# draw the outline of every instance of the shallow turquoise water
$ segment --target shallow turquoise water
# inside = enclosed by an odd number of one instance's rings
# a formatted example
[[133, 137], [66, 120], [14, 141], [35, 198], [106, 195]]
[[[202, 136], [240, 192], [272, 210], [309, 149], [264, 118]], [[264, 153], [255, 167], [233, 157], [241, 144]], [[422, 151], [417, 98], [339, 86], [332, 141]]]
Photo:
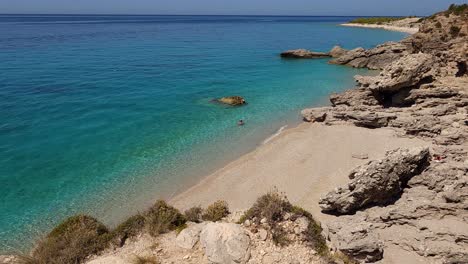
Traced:
[[[0, 194], [0, 243], [2, 251], [30, 246], [30, 241], [65, 217], [78, 212], [90, 213], [110, 224], [117, 222], [123, 216], [141, 209], [150, 201], [159, 197], [168, 197], [222, 164], [250, 150], [282, 126], [298, 122], [300, 108], [325, 103], [328, 93], [354, 86], [352, 76], [367, 71], [327, 64], [327, 60], [282, 60], [277, 53], [290, 48], [305, 48], [325, 52], [337, 43], [349, 49], [359, 46], [370, 47], [388, 40], [398, 40], [404, 37], [403, 33], [336, 26], [349, 18], [344, 17], [276, 17], [182, 16], [0, 16]], [[246, 107], [234, 108], [210, 103], [211, 98], [228, 95], [243, 95], [249, 103]], [[244, 127], [235, 126], [238, 119], [247, 120]]]

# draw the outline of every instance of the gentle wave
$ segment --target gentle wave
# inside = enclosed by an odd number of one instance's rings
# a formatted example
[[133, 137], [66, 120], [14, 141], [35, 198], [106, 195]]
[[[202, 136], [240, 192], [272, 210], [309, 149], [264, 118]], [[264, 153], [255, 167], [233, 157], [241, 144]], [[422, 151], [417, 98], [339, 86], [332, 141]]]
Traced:
[[282, 134], [282, 133], [288, 126], [289, 125], [285, 125], [281, 127], [279, 128], [281, 129], [279, 129], [272, 135], [266, 139], [262, 142], [262, 145], [266, 144], [275, 138]]

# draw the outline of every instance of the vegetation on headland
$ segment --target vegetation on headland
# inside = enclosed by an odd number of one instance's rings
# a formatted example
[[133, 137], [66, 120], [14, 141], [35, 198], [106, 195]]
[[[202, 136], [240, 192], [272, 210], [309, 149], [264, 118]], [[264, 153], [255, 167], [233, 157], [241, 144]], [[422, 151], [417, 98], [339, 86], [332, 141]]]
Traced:
[[460, 15], [468, 11], [468, 4], [463, 4], [459, 5], [455, 4], [451, 4], [446, 12], [450, 14], [459, 15]]
[[[175, 208], [169, 205], [164, 200], [159, 200], [154, 205], [144, 212], [132, 216], [113, 229], [110, 229], [93, 217], [84, 215], [73, 216], [67, 219], [57, 226], [47, 235], [37, 243], [31, 254], [19, 256], [20, 264], [58, 264], [64, 263], [77, 264], [85, 262], [90, 256], [95, 255], [112, 246], [117, 247], [123, 246], [128, 238], [135, 237], [144, 232], [154, 237], [172, 231], [180, 232], [186, 225], [187, 221], [199, 222], [203, 221], [218, 221], [229, 215], [229, 209], [226, 201], [218, 201], [204, 209], [198, 206], [187, 210], [183, 214]], [[279, 246], [286, 246], [291, 242], [288, 238], [287, 233], [279, 223], [284, 220], [285, 214], [289, 214], [289, 219], [293, 220], [305, 216], [309, 221], [305, 234], [307, 243], [321, 256], [328, 259], [346, 259], [345, 263], [354, 263], [345, 256], [330, 253], [325, 238], [321, 235], [322, 229], [319, 223], [314, 219], [310, 213], [299, 207], [292, 205], [285, 196], [277, 192], [271, 192], [258, 198], [256, 202], [241, 218], [239, 222], [244, 222], [248, 219], [253, 222], [259, 222], [264, 218], [271, 227], [271, 236], [274, 243]], [[156, 258], [135, 256], [135, 263], [159, 263]]]
[[409, 17], [360, 17], [362, 18], [357, 18], [350, 21], [347, 23], [360, 24], [378, 24], [378, 25], [390, 22], [401, 20], [407, 18], [411, 18]]

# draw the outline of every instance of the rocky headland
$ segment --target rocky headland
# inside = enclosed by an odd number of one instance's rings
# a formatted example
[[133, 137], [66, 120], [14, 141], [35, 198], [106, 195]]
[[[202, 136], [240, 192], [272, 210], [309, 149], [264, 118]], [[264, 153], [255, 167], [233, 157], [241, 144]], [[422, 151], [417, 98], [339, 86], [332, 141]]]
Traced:
[[330, 97], [331, 107], [305, 109], [301, 112], [307, 122], [320, 122], [330, 126], [346, 124], [373, 129], [392, 127], [403, 137], [417, 137], [431, 143], [431, 148], [391, 150], [384, 159], [368, 162], [349, 173], [349, 183], [323, 195], [320, 204], [323, 212], [338, 215], [335, 220], [326, 224], [326, 233], [332, 247], [363, 262], [375, 262], [385, 257], [385, 249], [395, 247], [414, 252], [435, 263], [468, 263], [468, 94], [467, 56], [468, 52], [468, 12], [466, 7], [460, 11], [449, 10], [425, 19], [421, 22], [419, 32], [397, 43], [385, 43], [371, 50], [354, 49], [335, 59], [331, 63], [382, 70], [378, 76], [355, 76], [358, 87]]

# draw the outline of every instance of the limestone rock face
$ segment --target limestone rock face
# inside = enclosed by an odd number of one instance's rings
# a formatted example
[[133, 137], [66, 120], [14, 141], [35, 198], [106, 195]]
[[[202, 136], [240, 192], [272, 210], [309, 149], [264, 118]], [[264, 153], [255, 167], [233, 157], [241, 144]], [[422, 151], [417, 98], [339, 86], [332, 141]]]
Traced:
[[341, 214], [353, 213], [360, 209], [364, 208], [371, 205], [381, 205], [389, 203], [397, 197], [403, 190], [408, 181], [415, 175], [419, 174], [428, 165], [429, 153], [428, 148], [416, 148], [411, 150], [405, 149], [399, 149], [388, 152], [385, 158], [381, 160], [371, 161], [363, 166], [359, 166], [348, 175], [352, 181], [346, 186], [331, 192], [321, 199], [319, 203], [323, 211], [328, 212], [335, 212]]
[[350, 223], [347, 228], [343, 228], [342, 223], [338, 222], [339, 223], [329, 223], [328, 228], [329, 236], [334, 237], [339, 237], [339, 241], [336, 241], [335, 248], [349, 256], [361, 262], [374, 262], [382, 259], [384, 250], [382, 241], [375, 235], [369, 232], [370, 226], [368, 223], [364, 222]]
[[420, 54], [413, 54], [407, 55], [386, 66], [379, 76], [357, 76], [355, 77], [358, 83], [363, 87], [369, 88], [370, 90], [380, 92], [393, 93], [405, 88], [413, 86], [427, 80], [431, 80], [436, 74], [434, 67], [437, 61], [436, 58], [429, 54], [418, 53]]
[[349, 51], [343, 52], [341, 49], [342, 54], [335, 57], [329, 62], [333, 64], [347, 65], [358, 68], [366, 67], [370, 69], [383, 69], [387, 65], [397, 59], [408, 53], [407, 52], [408, 47], [402, 43], [394, 42], [387, 42], [372, 49], [366, 50], [362, 48], [357, 48]]
[[327, 111], [330, 109], [327, 107], [324, 107], [320, 108], [316, 108], [306, 109], [302, 110], [301, 114], [302, 114], [304, 121], [311, 122], [322, 122], [325, 120], [327, 113]]
[[240, 96], [231, 96], [227, 97], [223, 97], [216, 100], [217, 101], [221, 103], [233, 106], [237, 106], [241, 105], [246, 104], [246, 102], [244, 98]]
[[207, 223], [202, 223], [200, 224], [195, 224], [188, 227], [183, 230], [177, 235], [176, 242], [179, 247], [187, 249], [192, 249], [199, 240], [201, 231], [206, 224]]
[[295, 50], [291, 50], [285, 51], [280, 54], [281, 57], [286, 58], [319, 58], [327, 57], [331, 56], [327, 53], [319, 52], [315, 52], [304, 49], [297, 49]]
[[245, 263], [250, 259], [250, 239], [244, 229], [239, 225], [231, 223], [208, 223], [201, 232], [200, 237], [200, 241], [207, 257], [212, 263], [226, 264]]

